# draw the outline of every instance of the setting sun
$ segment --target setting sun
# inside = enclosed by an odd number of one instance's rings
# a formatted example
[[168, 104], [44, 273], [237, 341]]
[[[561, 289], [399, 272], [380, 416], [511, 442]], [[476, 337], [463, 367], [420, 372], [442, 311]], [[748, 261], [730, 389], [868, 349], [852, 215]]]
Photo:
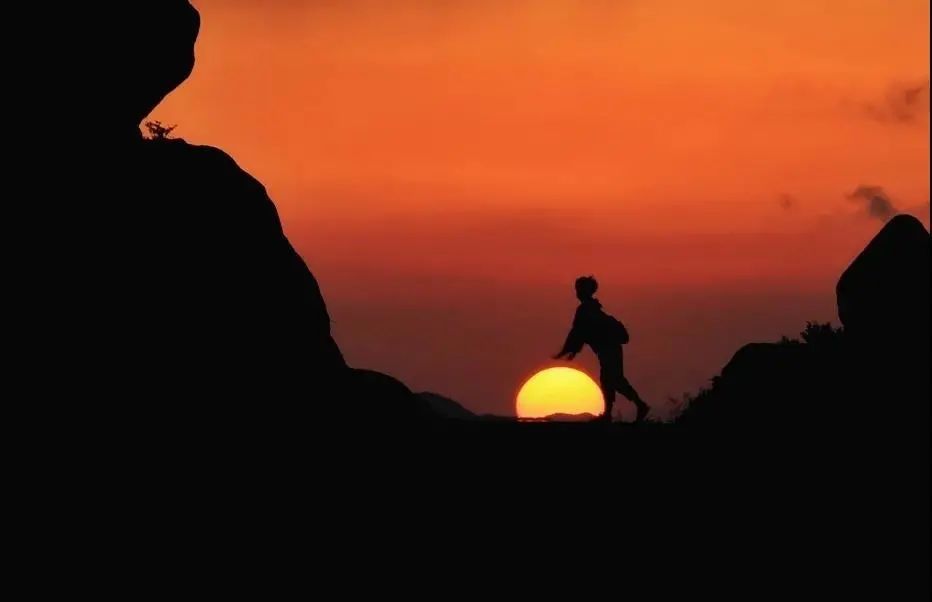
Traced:
[[522, 387], [517, 395], [516, 412], [519, 418], [542, 418], [556, 413], [573, 414], [589, 413], [597, 416], [603, 409], [603, 400], [600, 388], [590, 377], [580, 370], [566, 367], [556, 367], [543, 370], [531, 377]]

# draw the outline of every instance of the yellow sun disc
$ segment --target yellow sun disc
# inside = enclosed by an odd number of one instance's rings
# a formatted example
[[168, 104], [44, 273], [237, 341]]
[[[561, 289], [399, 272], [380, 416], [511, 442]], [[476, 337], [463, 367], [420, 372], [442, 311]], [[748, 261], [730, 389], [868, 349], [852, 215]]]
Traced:
[[519, 418], [543, 418], [557, 413], [572, 414], [589, 413], [595, 415], [600, 414], [604, 407], [602, 393], [595, 381], [582, 371], [566, 367], [556, 367], [543, 370], [535, 374], [521, 387], [516, 399], [516, 412]]

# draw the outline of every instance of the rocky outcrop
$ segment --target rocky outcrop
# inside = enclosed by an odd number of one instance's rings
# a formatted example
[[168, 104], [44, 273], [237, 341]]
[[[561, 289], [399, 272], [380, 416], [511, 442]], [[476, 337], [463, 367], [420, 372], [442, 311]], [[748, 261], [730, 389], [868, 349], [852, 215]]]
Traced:
[[696, 423], [719, 429], [745, 429], [756, 434], [813, 431], [831, 427], [854, 435], [868, 428], [879, 441], [887, 424], [924, 425], [908, 440], [928, 440], [929, 387], [929, 234], [918, 220], [906, 215], [893, 218], [852, 262], [837, 283], [838, 315], [845, 328], [841, 331], [817, 327], [802, 334], [803, 340], [749, 344], [739, 349], [710, 387], [698, 395], [683, 414], [681, 424]]
[[83, 39], [108, 54], [82, 64], [82, 86], [67, 89], [65, 93], [85, 97], [94, 108], [97, 150], [88, 156], [72, 150], [59, 152], [62, 161], [80, 166], [81, 174], [69, 182], [68, 192], [81, 203], [83, 216], [95, 224], [82, 235], [80, 263], [85, 267], [81, 310], [75, 312], [97, 344], [82, 373], [96, 397], [134, 405], [148, 400], [185, 409], [186, 420], [214, 420], [221, 414], [294, 426], [313, 414], [349, 417], [390, 416], [401, 420], [421, 416], [421, 405], [405, 386], [385, 375], [349, 369], [331, 333], [330, 317], [317, 280], [285, 236], [278, 214], [264, 187], [222, 151], [177, 140], [142, 140], [139, 122], [192, 71], [199, 16], [187, 0], [142, 0], [94, 7], [108, 12]]
[[891, 219], [852, 262], [842, 275], [836, 288], [839, 319], [854, 342], [862, 346], [880, 345], [885, 347], [882, 353], [899, 355], [899, 350], [914, 352], [929, 341], [929, 263], [930, 241], [929, 233], [917, 218], [907, 215], [900, 215]]

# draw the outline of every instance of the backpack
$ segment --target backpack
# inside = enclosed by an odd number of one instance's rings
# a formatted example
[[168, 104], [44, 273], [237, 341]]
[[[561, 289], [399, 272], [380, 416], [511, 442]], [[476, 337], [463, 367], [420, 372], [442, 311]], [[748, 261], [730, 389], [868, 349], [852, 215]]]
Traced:
[[623, 323], [612, 315], [605, 314], [606, 323], [606, 331], [610, 333], [613, 340], [619, 344], [624, 345], [629, 343], [630, 339], [629, 333]]

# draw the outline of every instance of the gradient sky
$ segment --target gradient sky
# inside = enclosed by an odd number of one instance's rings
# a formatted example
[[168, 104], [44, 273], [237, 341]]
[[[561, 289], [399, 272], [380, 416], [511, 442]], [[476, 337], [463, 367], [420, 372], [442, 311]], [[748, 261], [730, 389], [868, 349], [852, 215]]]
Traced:
[[[662, 415], [673, 410], [668, 398], [695, 391], [719, 371], [741, 344], [796, 334], [808, 320], [835, 321], [834, 284], [841, 272], [883, 223], [863, 199], [848, 198], [860, 186], [879, 186], [895, 208], [929, 220], [929, 3], [911, 0], [785, 0], [763, 3], [740, 0], [364, 0], [320, 1], [197, 0], [203, 23], [193, 77], [152, 113], [190, 142], [221, 147], [266, 185], [280, 212], [287, 233], [320, 281], [334, 321], [334, 333], [351, 365], [389, 372], [416, 390], [442, 392], [478, 412], [513, 413], [516, 389], [559, 348], [576, 306], [571, 284], [577, 275], [595, 273], [606, 309], [624, 319], [633, 337], [625, 355], [629, 377]], [[588, 351], [579, 363], [593, 374], [594, 360]]]

